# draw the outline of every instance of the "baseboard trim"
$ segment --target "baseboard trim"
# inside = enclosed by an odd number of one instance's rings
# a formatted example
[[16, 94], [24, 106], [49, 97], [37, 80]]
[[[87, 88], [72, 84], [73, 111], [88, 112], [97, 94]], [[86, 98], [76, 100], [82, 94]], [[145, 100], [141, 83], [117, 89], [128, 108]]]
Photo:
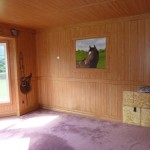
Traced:
[[0, 114], [0, 118], [13, 116], [17, 116], [17, 112], [12, 112], [14, 113], [10, 113]]
[[33, 111], [37, 110], [41, 107], [38, 105], [34, 107], [28, 107], [30, 108], [20, 110], [20, 112], [18, 116], [25, 115], [23, 114], [29, 113]]
[[86, 113], [85, 113], [78, 111], [71, 111], [66, 109], [58, 108], [53, 108], [55, 107], [51, 108], [53, 107], [48, 107], [42, 106], [41, 108], [50, 110], [62, 112], [74, 114], [82, 115], [91, 117], [95, 117], [94, 114]]
[[40, 108], [54, 111], [62, 112], [74, 114], [85, 116], [99, 119], [107, 121], [110, 121], [123, 123], [121, 119], [120, 120], [118, 119], [113, 118], [109, 116], [103, 116], [97, 115], [93, 113], [88, 113], [79, 111], [69, 110], [62, 108], [57, 107], [53, 107], [42, 105], [40, 105]]

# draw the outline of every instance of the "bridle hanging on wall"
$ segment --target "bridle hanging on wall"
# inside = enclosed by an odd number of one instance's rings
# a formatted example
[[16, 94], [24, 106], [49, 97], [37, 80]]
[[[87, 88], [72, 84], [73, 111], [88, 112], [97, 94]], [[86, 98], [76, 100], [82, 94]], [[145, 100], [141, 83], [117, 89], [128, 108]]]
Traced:
[[21, 51], [20, 52], [19, 57], [19, 61], [21, 74], [20, 82], [21, 80], [20, 89], [23, 94], [27, 94], [31, 89], [30, 82], [32, 75], [32, 73], [31, 73], [27, 76], [25, 76], [24, 70], [23, 55]]
[[25, 76], [24, 71], [23, 56], [23, 55], [21, 51], [20, 50], [19, 57], [19, 62], [20, 68], [21, 76]]
[[21, 51], [20, 50], [19, 57], [19, 62], [21, 75], [20, 82], [21, 80], [20, 89], [23, 94], [26, 94], [26, 99], [28, 103], [27, 94], [30, 92], [31, 88], [30, 82], [32, 77], [32, 73], [31, 73], [27, 76], [26, 77], [24, 71], [25, 69], [24, 68], [23, 55]]

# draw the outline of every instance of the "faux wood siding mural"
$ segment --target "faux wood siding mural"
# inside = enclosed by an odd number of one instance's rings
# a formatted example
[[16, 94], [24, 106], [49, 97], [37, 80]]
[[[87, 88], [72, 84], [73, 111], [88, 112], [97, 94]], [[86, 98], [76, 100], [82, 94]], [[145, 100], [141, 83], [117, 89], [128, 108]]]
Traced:
[[[118, 19], [116, 19], [109, 21], [77, 25], [53, 29], [43, 30], [38, 32], [36, 37], [37, 53], [37, 63], [38, 85], [38, 95], [39, 101], [42, 107], [62, 110], [84, 114], [95, 116], [106, 119], [122, 121], [122, 113], [123, 91], [136, 91], [141, 86], [146, 85], [150, 85], [150, 38], [150, 15], [140, 16]], [[75, 40], [94, 37], [102, 37], [99, 35], [109, 37], [108, 44], [106, 51], [108, 68], [106, 69], [81, 69], [76, 68], [75, 51]]]

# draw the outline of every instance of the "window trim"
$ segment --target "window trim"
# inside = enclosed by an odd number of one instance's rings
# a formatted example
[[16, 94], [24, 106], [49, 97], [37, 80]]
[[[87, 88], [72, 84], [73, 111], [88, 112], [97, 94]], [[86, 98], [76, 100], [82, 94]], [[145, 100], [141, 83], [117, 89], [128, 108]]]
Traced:
[[6, 45], [6, 53], [7, 67], [7, 72], [8, 84], [8, 88], [9, 92], [8, 90], [9, 94], [9, 100], [7, 101], [2, 101], [1, 100], [0, 105], [7, 104], [5, 105], [9, 104], [12, 104], [12, 94], [11, 89], [12, 91], [11, 86], [12, 88], [11, 84], [10, 80], [11, 82], [11, 78], [10, 63], [10, 54], [9, 50], [10, 52], [9, 41], [7, 40], [1, 40], [0, 38], [0, 43], [5, 43]]

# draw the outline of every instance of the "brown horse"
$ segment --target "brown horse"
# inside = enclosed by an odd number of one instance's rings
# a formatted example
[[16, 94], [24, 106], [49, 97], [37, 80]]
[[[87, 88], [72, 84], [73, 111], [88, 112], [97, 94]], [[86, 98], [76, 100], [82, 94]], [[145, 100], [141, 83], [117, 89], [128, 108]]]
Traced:
[[77, 65], [77, 67], [82, 68], [96, 68], [99, 60], [99, 53], [95, 45], [94, 46], [94, 47], [89, 46], [88, 56], [83, 60], [80, 61]]

